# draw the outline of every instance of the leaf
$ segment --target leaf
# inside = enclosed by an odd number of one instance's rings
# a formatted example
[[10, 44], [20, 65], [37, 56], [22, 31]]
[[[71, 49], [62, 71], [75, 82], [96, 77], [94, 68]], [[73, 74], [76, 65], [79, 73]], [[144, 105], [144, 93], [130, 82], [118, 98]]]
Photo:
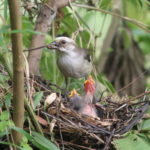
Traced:
[[13, 127], [11, 129], [15, 130], [21, 133], [31, 142], [32, 142], [32, 144], [41, 150], [59, 150], [59, 148], [57, 147], [50, 141], [43, 136], [38, 133], [34, 132], [31, 132], [31, 135], [22, 129], [21, 128]]
[[150, 131], [150, 119], [146, 119], [142, 121], [139, 125], [139, 130], [146, 131]]
[[4, 2], [4, 17], [6, 21], [8, 17], [7, 16], [8, 10], [7, 12], [8, 6], [8, 1], [6, 0]]
[[9, 112], [5, 111], [3, 111], [0, 115], [0, 119], [1, 121], [5, 120], [9, 120], [10, 115]]
[[0, 30], [0, 34], [4, 33], [8, 33], [10, 28], [10, 25], [6, 25], [2, 26]]
[[62, 85], [63, 81], [63, 78], [57, 66], [56, 59], [56, 54], [54, 50], [54, 52], [50, 52], [49, 50], [44, 49], [44, 52], [43, 50], [40, 66], [40, 71], [42, 75], [45, 79], [53, 81], [53, 83], [58, 85]]
[[27, 150], [29, 149], [25, 149], [21, 147], [16, 145], [9, 142], [0, 141], [0, 144], [6, 145], [13, 146], [21, 150]]
[[5, 105], [8, 107], [12, 106], [11, 105], [12, 93], [8, 93], [5, 97]]
[[100, 3], [100, 8], [105, 9], [109, 9], [107, 8], [111, 7], [112, 3], [112, 0], [102, 0], [98, 3]]
[[[7, 131], [5, 130], [9, 127], [10, 127], [14, 126], [13, 122], [10, 120], [8, 121], [1, 121], [0, 124], [0, 133], [5, 134]], [[2, 133], [2, 132], [3, 132], [4, 133]]]
[[93, 11], [88, 11], [84, 17], [85, 18], [83, 18], [88, 27], [96, 34], [98, 35], [100, 33], [101, 29], [99, 22], [101, 22], [102, 18], [103, 18], [103, 14], [99, 12]]
[[52, 133], [52, 132], [57, 121], [58, 120], [53, 119], [50, 124], [50, 133]]
[[42, 90], [41, 92], [39, 92], [35, 93], [34, 98], [34, 105], [35, 109], [39, 104], [40, 106], [40, 102], [42, 98], [43, 94]]
[[48, 96], [46, 98], [45, 102], [49, 104], [49, 105], [53, 103], [56, 99], [57, 97], [56, 93], [53, 93]]
[[59, 150], [56, 146], [47, 139], [38, 133], [34, 132], [32, 134], [36, 143], [37, 143], [42, 147], [44, 148], [41, 150]]
[[107, 80], [106, 79], [104, 75], [101, 74], [97, 76], [98, 80], [107, 88], [110, 92], [115, 93], [115, 90], [111, 83]]
[[20, 132], [18, 133], [22, 133], [28, 140], [32, 141], [32, 136], [28, 133], [22, 129], [14, 126], [10, 128], [10, 129]]
[[150, 139], [148, 139], [148, 137], [146, 135], [132, 132], [131, 131], [128, 135], [121, 139], [116, 140], [112, 143], [114, 144], [116, 149], [119, 150], [149, 150], [150, 148]]
[[36, 118], [40, 124], [42, 124], [44, 126], [48, 126], [48, 122], [46, 120], [39, 116], [36, 116]]
[[6, 131], [4, 130], [6, 129], [8, 125], [8, 121], [1, 121], [0, 124], [0, 132]]
[[8, 130], [5, 129], [4, 131], [0, 131], [0, 138], [9, 134]]
[[2, 83], [4, 85], [8, 79], [8, 76], [6, 75], [4, 75], [0, 73], [0, 83]]
[[28, 139], [24, 136], [23, 136], [21, 141], [20, 146], [23, 147], [24, 150], [34, 150], [32, 148], [28, 143]]

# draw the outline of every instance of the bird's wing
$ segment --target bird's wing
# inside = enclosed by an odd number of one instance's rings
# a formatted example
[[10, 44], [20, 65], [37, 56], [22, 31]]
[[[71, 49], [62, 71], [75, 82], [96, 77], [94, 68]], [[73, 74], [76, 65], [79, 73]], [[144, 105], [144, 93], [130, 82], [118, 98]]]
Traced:
[[83, 47], [81, 50], [84, 55], [83, 54], [85, 60], [86, 59], [89, 63], [90, 61], [91, 63], [92, 59], [91, 55], [90, 55], [88, 50], [87, 49], [83, 49]]

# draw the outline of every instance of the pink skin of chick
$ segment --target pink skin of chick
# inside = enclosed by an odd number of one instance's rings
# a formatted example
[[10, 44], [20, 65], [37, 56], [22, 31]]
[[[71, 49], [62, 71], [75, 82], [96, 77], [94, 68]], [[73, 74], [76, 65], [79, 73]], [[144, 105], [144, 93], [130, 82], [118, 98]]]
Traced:
[[95, 92], [95, 83], [91, 76], [85, 81], [84, 87], [85, 95], [86, 96], [81, 96], [74, 90], [73, 90], [71, 95], [73, 96], [70, 96], [70, 100], [72, 104], [72, 106], [71, 107], [79, 113], [82, 114], [94, 117], [98, 117], [96, 108], [95, 107], [92, 103], [94, 94]]
[[82, 109], [79, 110], [79, 113], [94, 117], [98, 117], [96, 108], [95, 107], [92, 102], [93, 100], [94, 95], [95, 91], [95, 83], [91, 76], [85, 81], [84, 86], [85, 95], [83, 99], [84, 106], [80, 108]]

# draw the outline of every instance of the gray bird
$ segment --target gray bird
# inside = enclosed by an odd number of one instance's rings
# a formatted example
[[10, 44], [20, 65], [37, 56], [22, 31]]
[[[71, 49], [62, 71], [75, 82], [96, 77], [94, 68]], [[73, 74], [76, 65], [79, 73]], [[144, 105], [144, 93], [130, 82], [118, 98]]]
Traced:
[[66, 37], [57, 37], [49, 46], [49, 48], [58, 50], [58, 57], [57, 61], [58, 67], [64, 76], [65, 77], [66, 85], [68, 82], [68, 77], [77, 78], [79, 78], [87, 76], [92, 70], [92, 64], [90, 55], [89, 55], [87, 50], [82, 48], [79, 48], [73, 39]]

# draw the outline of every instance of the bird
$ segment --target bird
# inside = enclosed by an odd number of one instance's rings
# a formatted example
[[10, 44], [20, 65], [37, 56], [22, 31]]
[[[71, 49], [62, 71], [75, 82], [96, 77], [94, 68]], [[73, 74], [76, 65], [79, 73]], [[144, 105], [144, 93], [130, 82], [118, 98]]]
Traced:
[[87, 49], [82, 48], [78, 47], [74, 40], [68, 37], [67, 37], [61, 36], [63, 37], [57, 37], [53, 42], [49, 44], [48, 48], [53, 49], [59, 50], [58, 51], [58, 55], [57, 64], [59, 69], [64, 76], [65, 77], [66, 87], [68, 83], [68, 78], [70, 77], [74, 78], [78, 78], [87, 77], [87, 76], [92, 70], [92, 62], [91, 57], [89, 54]]
[[69, 96], [69, 100], [71, 108], [75, 110], [75, 111], [79, 111], [82, 107], [84, 107], [83, 97], [75, 90], [77, 89], [73, 89], [70, 93]]
[[80, 96], [74, 88], [73, 92], [72, 90], [69, 96], [70, 97], [71, 107], [72, 108], [79, 113], [85, 115], [93, 117], [98, 117], [98, 113], [96, 108], [94, 104], [93, 105], [93, 101], [95, 90], [95, 82], [91, 76], [89, 76], [87, 80], [84, 83], [84, 92], [85, 92], [84, 96]]

